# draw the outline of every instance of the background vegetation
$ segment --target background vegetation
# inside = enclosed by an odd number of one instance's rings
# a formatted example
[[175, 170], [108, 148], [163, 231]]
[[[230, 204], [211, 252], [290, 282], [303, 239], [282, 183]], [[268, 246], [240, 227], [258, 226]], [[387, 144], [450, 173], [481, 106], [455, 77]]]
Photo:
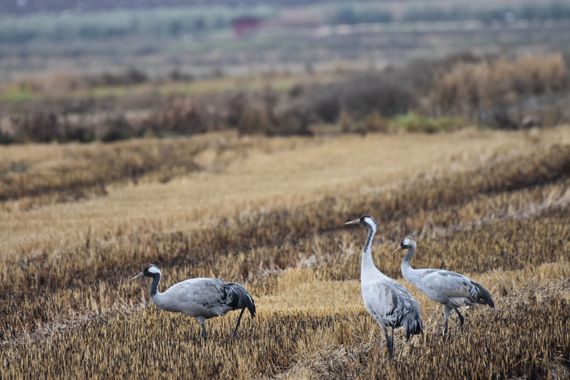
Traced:
[[[195, 81], [179, 73], [172, 73], [158, 85], [143, 72], [131, 69], [120, 74], [80, 77], [59, 77], [57, 82], [30, 80], [23, 80], [4, 91], [5, 96], [15, 96], [13, 92], [33, 94], [33, 98], [25, 102], [17, 101], [4, 105], [9, 117], [5, 118], [0, 136], [1, 142], [110, 141], [147, 136], [189, 135], [234, 128], [241, 134], [289, 135], [306, 135], [343, 132], [354, 133], [412, 131], [436, 132], [455, 130], [471, 123], [484, 127], [514, 129], [556, 125], [568, 121], [569, 77], [568, 63], [561, 53], [544, 55], [503, 58], [490, 56], [458, 55], [439, 60], [414, 61], [402, 67], [348, 74], [337, 80], [324, 75], [317, 78], [285, 76], [280, 81], [248, 82], [239, 90], [223, 89], [232, 83], [231, 79], [217, 78]], [[46, 102], [46, 93], [62, 93], [62, 96]], [[111, 92], [99, 95], [105, 88]]]

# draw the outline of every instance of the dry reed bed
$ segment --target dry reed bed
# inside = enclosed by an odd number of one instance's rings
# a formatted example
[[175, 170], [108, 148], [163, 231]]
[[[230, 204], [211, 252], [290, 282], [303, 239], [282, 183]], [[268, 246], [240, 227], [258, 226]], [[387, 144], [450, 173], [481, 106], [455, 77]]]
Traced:
[[459, 113], [469, 116], [480, 109], [499, 108], [515, 104], [530, 96], [561, 91], [568, 86], [568, 70], [564, 58], [561, 54], [548, 54], [550, 55], [520, 57], [515, 60], [510, 61], [502, 59], [492, 62], [486, 61], [475, 63], [459, 63], [443, 74], [434, 82], [430, 96], [430, 100], [433, 106], [451, 113]]

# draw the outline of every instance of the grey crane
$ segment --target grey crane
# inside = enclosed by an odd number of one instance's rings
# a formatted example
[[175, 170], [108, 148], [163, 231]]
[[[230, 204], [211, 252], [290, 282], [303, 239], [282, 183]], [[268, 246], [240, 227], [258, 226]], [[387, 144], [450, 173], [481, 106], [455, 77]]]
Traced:
[[161, 278], [161, 271], [156, 265], [150, 264], [134, 277], [133, 280], [142, 276], [152, 278], [150, 293], [151, 298], [157, 307], [163, 310], [182, 313], [195, 318], [201, 326], [201, 338], [207, 338], [205, 323], [206, 319], [224, 315], [231, 310], [241, 310], [232, 336], [236, 336], [243, 313], [247, 307], [252, 317], [255, 317], [256, 309], [254, 300], [242, 285], [235, 283], [227, 283], [220, 279], [208, 278], [193, 278], [175, 284], [162, 293], [157, 289]]
[[[389, 356], [393, 357], [394, 329], [404, 326], [407, 341], [411, 335], [422, 333], [422, 323], [419, 305], [407, 289], [396, 281], [383, 274], [374, 264], [371, 251], [372, 242], [377, 229], [377, 224], [371, 216], [364, 215], [360, 218], [349, 221], [345, 225], [359, 224], [365, 226], [369, 232], [362, 252], [361, 267], [361, 290], [364, 304], [368, 312], [383, 329]], [[387, 327], [391, 327], [391, 336], [388, 335]]]
[[459, 319], [460, 326], [462, 327], [465, 319], [458, 309], [462, 306], [472, 306], [475, 304], [485, 304], [493, 308], [495, 307], [491, 295], [488, 290], [481, 285], [465, 276], [454, 272], [440, 269], [412, 269], [410, 262], [415, 252], [417, 245], [415, 239], [411, 236], [405, 236], [401, 242], [399, 248], [394, 251], [394, 253], [406, 249], [408, 250], [401, 264], [401, 272], [404, 278], [424, 293], [427, 297], [436, 302], [441, 303], [444, 307], [444, 322], [443, 335], [446, 335], [448, 331], [448, 320], [452, 311], [455, 311]]

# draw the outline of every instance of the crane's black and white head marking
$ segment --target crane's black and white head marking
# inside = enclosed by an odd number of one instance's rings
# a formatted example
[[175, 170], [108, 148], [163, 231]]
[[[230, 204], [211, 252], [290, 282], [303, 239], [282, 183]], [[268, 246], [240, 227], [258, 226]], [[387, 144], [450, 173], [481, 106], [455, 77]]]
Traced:
[[146, 266], [143, 271], [144, 276], [149, 277], [154, 277], [155, 275], [159, 275], [161, 274], [160, 270], [156, 265], [152, 264]]
[[369, 226], [375, 229], [377, 228], [377, 224], [373, 217], [367, 215], [360, 217], [360, 223], [363, 225]]
[[146, 266], [143, 270], [134, 277], [132, 278], [133, 280], [143, 276], [145, 277], [149, 277], [154, 278], [158, 276], [160, 276], [161, 273], [159, 268], [155, 265], [151, 264]]
[[372, 217], [368, 215], [365, 215], [361, 217], [360, 218], [349, 221], [344, 224], [347, 225], [360, 224], [366, 226], [375, 230], [377, 229], [377, 224], [373, 217]]
[[414, 238], [412, 236], [408, 235], [409, 236], [405, 236], [402, 240], [400, 246], [403, 249], [407, 249], [413, 247], [415, 248], [416, 246], [416, 242]]

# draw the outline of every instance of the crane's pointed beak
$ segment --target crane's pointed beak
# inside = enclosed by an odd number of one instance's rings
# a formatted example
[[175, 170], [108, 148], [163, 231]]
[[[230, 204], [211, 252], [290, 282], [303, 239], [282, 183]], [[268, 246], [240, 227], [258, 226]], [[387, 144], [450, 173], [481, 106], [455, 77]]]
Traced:
[[346, 225], [360, 224], [360, 219], [356, 219], [349, 221], [343, 224]]
[[141, 272], [139, 273], [130, 280], [134, 280], [138, 278], [143, 276], [143, 272]]
[[397, 249], [392, 252], [392, 254], [394, 254], [404, 249], [405, 248], [399, 247]]

